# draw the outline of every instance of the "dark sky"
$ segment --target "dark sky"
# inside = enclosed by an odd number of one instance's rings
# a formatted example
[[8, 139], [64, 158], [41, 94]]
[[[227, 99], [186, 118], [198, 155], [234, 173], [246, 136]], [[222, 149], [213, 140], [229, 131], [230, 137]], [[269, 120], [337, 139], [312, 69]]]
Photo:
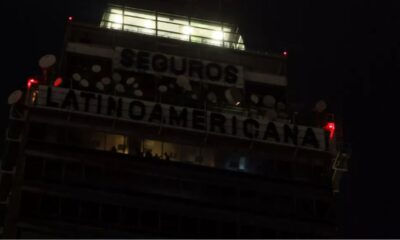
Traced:
[[[320, 98], [326, 99], [333, 109], [337, 111], [343, 108], [347, 136], [352, 145], [353, 151], [350, 174], [346, 179], [341, 199], [342, 213], [340, 217], [344, 225], [344, 237], [400, 237], [399, 192], [400, 175], [399, 171], [400, 159], [396, 154], [399, 141], [397, 127], [398, 96], [397, 88], [400, 77], [399, 71], [400, 23], [400, 2], [392, 0], [369, 1], [253, 0], [237, 0], [236, 4], [241, 7], [231, 13], [237, 18], [248, 48], [255, 50], [274, 52], [289, 51], [289, 80], [297, 97], [310, 107]], [[100, 19], [104, 1], [86, 0], [23, 0], [21, 1], [1, 1], [2, 9], [2, 67], [3, 75], [1, 91], [1, 125], [4, 126], [7, 120], [7, 108], [6, 101], [9, 93], [24, 84], [28, 76], [38, 73], [37, 60], [41, 55], [60, 52], [67, 15], [73, 15], [76, 21], [98, 24]]]

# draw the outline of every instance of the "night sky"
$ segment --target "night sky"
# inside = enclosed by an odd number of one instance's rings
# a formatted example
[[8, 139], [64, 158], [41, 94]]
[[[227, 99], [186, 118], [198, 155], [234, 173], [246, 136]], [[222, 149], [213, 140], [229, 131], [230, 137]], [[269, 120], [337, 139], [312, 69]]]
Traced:
[[[347, 138], [352, 145], [351, 172], [345, 180], [340, 201], [341, 210], [339, 216], [342, 223], [343, 237], [374, 237], [378, 238], [393, 237], [400, 237], [399, 187], [400, 179], [400, 154], [397, 150], [399, 142], [397, 122], [398, 102], [397, 83], [400, 79], [399, 65], [400, 33], [400, 1], [387, 0], [375, 1], [349, 1], [237, 0], [234, 5], [239, 7], [225, 14], [230, 14], [237, 19], [248, 49], [278, 53], [289, 50], [289, 81], [294, 90], [295, 98], [304, 103], [305, 110], [311, 109], [317, 100], [324, 99], [329, 103], [330, 109], [342, 115], [346, 123], [345, 128]], [[2, 8], [2, 70], [3, 74], [1, 92], [1, 126], [2, 136], [7, 122], [8, 114], [7, 98], [10, 93], [23, 85], [29, 76], [38, 74], [37, 62], [40, 56], [50, 53], [59, 55], [63, 42], [63, 35], [67, 17], [72, 14], [74, 21], [99, 24], [105, 0], [23, 0], [21, 1], [1, 1]]]

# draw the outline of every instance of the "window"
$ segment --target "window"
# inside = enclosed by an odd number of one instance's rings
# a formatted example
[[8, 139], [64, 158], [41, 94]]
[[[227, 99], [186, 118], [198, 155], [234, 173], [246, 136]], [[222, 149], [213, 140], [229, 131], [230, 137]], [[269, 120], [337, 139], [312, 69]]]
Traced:
[[204, 44], [241, 50], [245, 50], [245, 47], [242, 36], [235, 31], [233, 26], [225, 23], [208, 21], [181, 16], [159, 13], [152, 11], [148, 11], [112, 5], [110, 5], [104, 14], [102, 21], [100, 26], [106, 28], [133, 32], [163, 37]]
[[150, 153], [152, 157], [173, 161], [177, 161], [195, 164], [204, 165], [212, 167], [214, 166], [214, 152], [212, 149], [201, 147], [165, 142], [147, 139], [143, 141], [143, 151], [146, 156], [146, 153]]

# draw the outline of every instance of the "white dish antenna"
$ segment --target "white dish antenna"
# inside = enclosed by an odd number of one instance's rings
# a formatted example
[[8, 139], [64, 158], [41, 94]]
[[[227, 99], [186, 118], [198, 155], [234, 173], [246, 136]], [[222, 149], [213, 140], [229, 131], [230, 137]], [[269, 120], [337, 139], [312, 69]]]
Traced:
[[120, 93], [124, 93], [125, 92], [125, 88], [122, 84], [118, 84], [115, 86], [115, 90]]
[[270, 120], [274, 120], [276, 119], [278, 115], [276, 111], [273, 109], [268, 109], [266, 113], [267, 118]]
[[21, 90], [17, 90], [13, 92], [9, 95], [8, 100], [8, 104], [11, 105], [15, 104], [15, 103], [19, 102], [23, 95], [23, 92]]
[[105, 85], [109, 85], [111, 83], [111, 79], [108, 77], [103, 77], [101, 80], [101, 82]]
[[327, 103], [323, 100], [321, 100], [317, 102], [313, 110], [320, 113], [324, 111], [324, 109], [325, 111], [327, 107]]
[[161, 85], [158, 87], [158, 91], [162, 93], [168, 92], [166, 91], [168, 90], [167, 86], [163, 85]]
[[54, 55], [50, 54], [46, 55], [45, 55], [40, 58], [38, 63], [39, 65], [42, 69], [47, 69], [53, 66], [56, 62], [56, 57]]
[[176, 81], [176, 84], [180, 87], [187, 91], [192, 91], [192, 87], [191, 86], [190, 81], [187, 77], [183, 76], [179, 76]]
[[225, 96], [227, 100], [230, 104], [238, 106], [241, 102], [242, 100], [242, 96], [240, 90], [236, 88], [230, 88], [225, 91]]
[[96, 88], [101, 91], [104, 91], [105, 88], [103, 83], [101, 82], [97, 82], [96, 84]]
[[99, 65], [93, 65], [92, 68], [92, 72], [97, 73], [99, 73], [102, 69], [103, 68]]
[[126, 80], [126, 84], [128, 85], [132, 85], [135, 81], [135, 78], [134, 77], [130, 77]]
[[273, 108], [275, 107], [276, 100], [275, 97], [274, 97], [270, 95], [267, 95], [263, 97], [263, 103], [266, 107]]
[[112, 75], [112, 79], [117, 83], [121, 82], [122, 78], [120, 74], [116, 72], [115, 71]]
[[87, 88], [85, 87], [89, 87], [89, 83], [88, 80], [84, 79], [83, 79], [79, 82], [81, 86]]
[[250, 100], [255, 104], [258, 104], [259, 102], [259, 97], [257, 95], [253, 94], [250, 96]]
[[80, 81], [82, 79], [80, 74], [78, 73], [74, 73], [72, 76], [73, 80], [78, 81]]
[[142, 97], [143, 96], [143, 92], [140, 90], [138, 89], [134, 91], [134, 95], [138, 97]]
[[282, 102], [278, 102], [277, 105], [277, 109], [280, 111], [284, 111], [286, 108], [286, 104], [285, 104]]

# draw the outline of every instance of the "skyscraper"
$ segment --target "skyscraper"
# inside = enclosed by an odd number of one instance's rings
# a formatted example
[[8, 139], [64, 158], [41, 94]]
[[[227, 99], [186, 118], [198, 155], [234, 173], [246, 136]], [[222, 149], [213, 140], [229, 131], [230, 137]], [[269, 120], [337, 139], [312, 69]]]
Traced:
[[[64, 48], [61, 56], [45, 55], [39, 62], [43, 75], [28, 79], [26, 89], [14, 92], [10, 97], [10, 126], [7, 134], [9, 146], [7, 154], [2, 163], [1, 196], [5, 212], [4, 233], [5, 237], [133, 237], [237, 238], [333, 237], [336, 233], [334, 192], [337, 188], [339, 172], [346, 169], [336, 138], [338, 132], [333, 118], [320, 117], [309, 121], [297, 119], [291, 109], [287, 97], [286, 56], [251, 52], [246, 49], [245, 42], [235, 24], [136, 8], [126, 4], [108, 4], [99, 27], [75, 22], [71, 18], [66, 31]], [[324, 104], [320, 103], [316, 112], [324, 112]]]

